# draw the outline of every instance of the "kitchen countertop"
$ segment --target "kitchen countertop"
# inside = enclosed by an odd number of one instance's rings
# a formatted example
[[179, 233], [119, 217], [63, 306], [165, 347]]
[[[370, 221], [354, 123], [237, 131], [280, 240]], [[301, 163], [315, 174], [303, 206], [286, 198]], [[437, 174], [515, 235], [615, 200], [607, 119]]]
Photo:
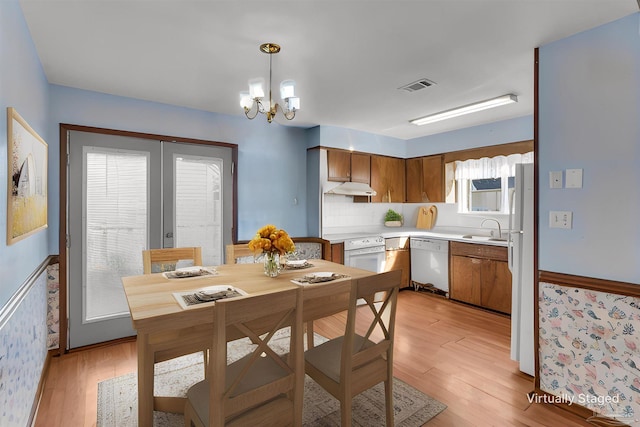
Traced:
[[352, 232], [325, 234], [323, 238], [330, 241], [332, 244], [345, 242], [345, 240], [363, 237], [376, 236], [380, 236], [384, 238], [405, 237], [422, 237], [476, 244], [481, 244], [507, 247], [507, 241], [484, 240], [476, 239], [463, 238], [464, 235], [484, 236], [489, 237], [486, 229], [481, 232], [474, 229], [452, 228], [440, 228], [436, 227], [431, 230], [420, 229], [409, 227], [382, 227], [377, 229], [372, 229], [361, 232]]

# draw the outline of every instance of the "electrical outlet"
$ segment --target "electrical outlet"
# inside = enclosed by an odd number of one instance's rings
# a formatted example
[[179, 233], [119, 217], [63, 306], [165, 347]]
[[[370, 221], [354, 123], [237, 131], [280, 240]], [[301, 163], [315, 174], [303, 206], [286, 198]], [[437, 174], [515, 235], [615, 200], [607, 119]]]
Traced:
[[572, 229], [572, 212], [568, 211], [550, 211], [549, 216], [549, 227], [553, 228]]

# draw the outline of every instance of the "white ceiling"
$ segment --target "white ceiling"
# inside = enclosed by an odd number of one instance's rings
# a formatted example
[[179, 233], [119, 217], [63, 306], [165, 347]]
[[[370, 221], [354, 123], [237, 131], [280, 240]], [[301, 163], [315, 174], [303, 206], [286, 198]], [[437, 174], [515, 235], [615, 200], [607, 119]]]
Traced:
[[[533, 72], [534, 48], [639, 11], [638, 0], [425, 0], [421, 1], [323, 0], [270, 1], [226, 0], [127, 0], [19, 0], [49, 83], [232, 115], [242, 115], [238, 95], [250, 78], [268, 77], [268, 57], [257, 49], [262, 42], [280, 43], [282, 51], [273, 57], [274, 98], [279, 96], [279, 81], [288, 78], [295, 79], [302, 108], [291, 123], [279, 116], [276, 121], [295, 126], [331, 125], [406, 139], [533, 114]], [[518, 95], [519, 103], [420, 127], [407, 123], [411, 119], [509, 93]], [[422, 78], [433, 80], [437, 85], [410, 94], [397, 88]], [[254, 120], [267, 120], [262, 115]]]

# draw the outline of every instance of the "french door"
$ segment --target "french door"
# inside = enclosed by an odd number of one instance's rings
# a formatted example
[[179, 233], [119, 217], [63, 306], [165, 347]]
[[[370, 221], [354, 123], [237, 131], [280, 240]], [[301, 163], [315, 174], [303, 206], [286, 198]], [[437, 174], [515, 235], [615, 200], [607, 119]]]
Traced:
[[142, 274], [142, 250], [151, 248], [197, 246], [202, 247], [203, 265], [223, 264], [224, 242], [231, 242], [232, 204], [232, 150], [228, 147], [170, 142], [78, 131], [69, 131], [68, 202], [68, 285], [69, 349], [134, 335], [120, 277]]

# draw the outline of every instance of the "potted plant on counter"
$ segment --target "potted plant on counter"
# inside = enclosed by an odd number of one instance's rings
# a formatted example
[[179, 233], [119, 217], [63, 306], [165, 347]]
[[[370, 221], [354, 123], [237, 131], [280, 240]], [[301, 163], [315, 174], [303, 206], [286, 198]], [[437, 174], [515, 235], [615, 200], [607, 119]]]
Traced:
[[385, 226], [390, 227], [398, 227], [402, 226], [403, 220], [403, 219], [402, 215], [391, 209], [390, 209], [386, 212], [385, 217]]

